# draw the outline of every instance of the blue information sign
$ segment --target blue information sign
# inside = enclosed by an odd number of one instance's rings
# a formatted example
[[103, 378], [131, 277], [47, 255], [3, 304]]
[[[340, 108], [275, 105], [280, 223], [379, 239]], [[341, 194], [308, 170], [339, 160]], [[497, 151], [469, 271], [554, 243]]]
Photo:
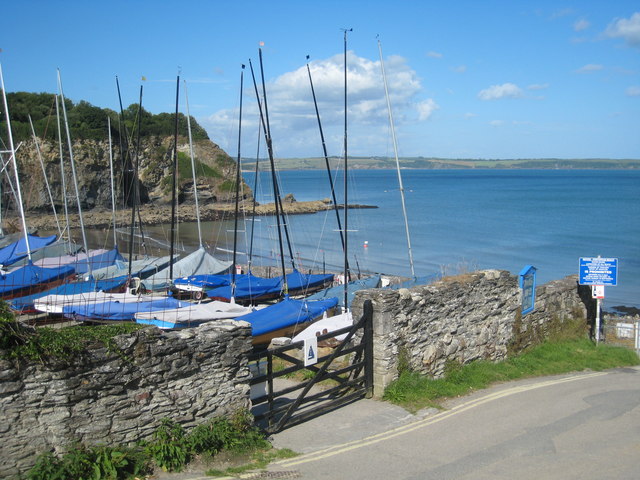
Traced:
[[579, 263], [579, 283], [582, 285], [592, 285], [617, 286], [617, 274], [618, 258], [588, 257], [581, 257]]
[[520, 277], [520, 286], [522, 294], [521, 301], [521, 310], [522, 316], [534, 310], [535, 305], [536, 287], [536, 268], [530, 265], [526, 265], [521, 271], [519, 275]]

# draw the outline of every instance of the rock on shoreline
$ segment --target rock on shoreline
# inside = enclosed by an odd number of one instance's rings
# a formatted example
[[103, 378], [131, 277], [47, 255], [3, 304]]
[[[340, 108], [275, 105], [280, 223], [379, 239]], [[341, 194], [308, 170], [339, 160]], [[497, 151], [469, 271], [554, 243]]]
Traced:
[[[310, 214], [328, 210], [334, 208], [332, 203], [326, 200], [308, 201], [299, 202], [294, 199], [285, 200], [283, 202], [283, 209], [286, 214]], [[200, 204], [200, 221], [214, 221], [234, 218], [236, 205], [227, 203]], [[170, 223], [171, 206], [166, 205], [162, 206], [152, 205], [145, 205], [140, 208], [140, 216], [144, 225], [153, 225]], [[83, 223], [86, 228], [101, 228], [108, 227], [112, 222], [112, 212], [105, 209], [93, 209], [83, 213]], [[31, 230], [54, 230], [56, 226], [53, 214], [41, 214], [27, 213], [27, 224]], [[194, 204], [184, 204], [177, 207], [176, 211], [179, 222], [196, 222], [197, 218]], [[21, 230], [21, 220], [14, 216], [3, 218], [3, 227], [6, 233]], [[117, 210], [116, 215], [116, 221], [119, 226], [128, 226], [131, 222], [131, 210]], [[275, 215], [275, 204], [256, 205], [255, 212], [257, 216]], [[70, 228], [79, 228], [80, 224], [78, 214], [69, 214]], [[245, 216], [252, 216], [253, 207], [249, 207], [240, 207], [240, 212]], [[377, 208], [376, 206], [356, 205], [351, 204], [348, 208]]]

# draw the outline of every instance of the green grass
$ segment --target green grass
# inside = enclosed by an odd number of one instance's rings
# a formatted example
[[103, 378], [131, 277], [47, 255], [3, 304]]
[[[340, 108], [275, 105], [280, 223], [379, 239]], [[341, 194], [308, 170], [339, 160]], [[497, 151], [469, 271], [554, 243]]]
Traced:
[[601, 344], [597, 346], [587, 339], [547, 342], [532, 349], [525, 353], [498, 363], [486, 361], [477, 361], [464, 366], [454, 363], [448, 364], [443, 378], [435, 379], [407, 370], [403, 371], [398, 379], [388, 386], [384, 395], [384, 399], [401, 406], [412, 412], [428, 407], [441, 408], [440, 402], [447, 398], [465, 395], [473, 391], [486, 388], [494, 383], [530, 377], [561, 374], [575, 371], [592, 370], [596, 371], [624, 366], [640, 364], [640, 360], [634, 352], [628, 349]]

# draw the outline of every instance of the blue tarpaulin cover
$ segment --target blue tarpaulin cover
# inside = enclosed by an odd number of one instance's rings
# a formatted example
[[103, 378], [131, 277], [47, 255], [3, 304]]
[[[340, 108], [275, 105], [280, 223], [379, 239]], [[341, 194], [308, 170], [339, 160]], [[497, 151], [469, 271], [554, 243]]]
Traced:
[[[4, 266], [10, 265], [28, 256], [26, 241], [24, 237], [0, 249], [0, 264]], [[45, 237], [41, 237], [29, 234], [28, 236], [30, 249], [33, 251], [51, 244], [56, 241], [56, 235]]]
[[135, 321], [135, 313], [150, 312], [158, 310], [182, 308], [193, 304], [192, 303], [180, 301], [172, 297], [162, 297], [151, 301], [129, 302], [121, 302], [117, 301], [96, 303], [92, 304], [71, 305], [63, 307], [63, 312], [64, 316], [80, 320], [113, 321]]
[[275, 304], [240, 317], [236, 317], [236, 320], [242, 320], [250, 323], [252, 328], [252, 335], [257, 336], [276, 331], [280, 329], [302, 323], [308, 322], [320, 316], [326, 311], [334, 307], [338, 304], [338, 298], [332, 298], [321, 300], [308, 300], [306, 299], [298, 300], [285, 297], [283, 300]]
[[50, 268], [39, 267], [32, 264], [28, 264], [9, 273], [0, 275], [0, 298], [10, 298], [17, 295], [22, 291], [28, 291], [48, 283], [68, 277], [74, 273], [74, 269], [69, 266], [65, 266]]

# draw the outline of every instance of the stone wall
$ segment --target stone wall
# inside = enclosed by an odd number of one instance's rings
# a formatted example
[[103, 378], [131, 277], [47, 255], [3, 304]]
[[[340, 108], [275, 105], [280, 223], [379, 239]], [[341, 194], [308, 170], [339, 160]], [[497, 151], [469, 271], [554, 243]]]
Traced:
[[406, 366], [413, 370], [436, 377], [443, 376], [447, 361], [466, 363], [479, 359], [498, 361], [504, 359], [510, 349], [522, 349], [545, 336], [552, 324], [562, 323], [567, 318], [584, 318], [586, 326], [587, 310], [578, 293], [577, 277], [573, 276], [537, 287], [535, 311], [523, 317], [520, 313], [520, 291], [517, 277], [505, 271], [487, 270], [443, 279], [433, 284], [398, 290], [371, 290], [358, 292], [353, 303], [354, 319], [362, 315], [362, 303], [369, 298], [373, 303], [374, 357], [374, 396], [381, 396], [386, 386], [398, 376], [399, 367]]
[[246, 323], [229, 321], [206, 324], [194, 329], [164, 333], [155, 328], [143, 329], [133, 334], [115, 337], [121, 352], [111, 352], [104, 348], [94, 349], [66, 364], [18, 364], [0, 359], [0, 409], [3, 419], [0, 423], [0, 479], [23, 472], [34, 464], [37, 454], [49, 450], [59, 450], [75, 441], [86, 443], [126, 444], [150, 437], [163, 418], [172, 418], [188, 428], [216, 416], [227, 415], [250, 405], [246, 354], [251, 350], [250, 328]]

